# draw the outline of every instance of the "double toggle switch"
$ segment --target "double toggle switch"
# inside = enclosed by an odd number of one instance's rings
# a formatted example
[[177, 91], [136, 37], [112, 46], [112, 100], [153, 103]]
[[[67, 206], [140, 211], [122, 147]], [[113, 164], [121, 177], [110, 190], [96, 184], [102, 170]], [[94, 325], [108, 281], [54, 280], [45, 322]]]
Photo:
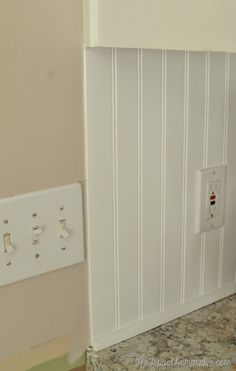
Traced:
[[[59, 221], [58, 226], [58, 231], [60, 239], [66, 240], [67, 239], [70, 237], [70, 233], [67, 227], [67, 224], [66, 219], [63, 219]], [[38, 226], [34, 226], [36, 227], [32, 227], [32, 241], [33, 245], [38, 245], [40, 241], [40, 235], [43, 233], [44, 229], [45, 228]]]

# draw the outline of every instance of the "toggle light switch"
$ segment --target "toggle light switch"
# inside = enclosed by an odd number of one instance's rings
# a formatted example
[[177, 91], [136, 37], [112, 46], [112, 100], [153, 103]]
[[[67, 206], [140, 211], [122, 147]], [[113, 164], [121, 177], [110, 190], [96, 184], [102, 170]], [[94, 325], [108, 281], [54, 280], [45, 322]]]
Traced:
[[32, 227], [32, 242], [34, 245], [39, 244], [40, 240], [40, 235], [43, 231], [42, 227], [38, 226], [34, 226], [36, 227]]
[[62, 220], [60, 220], [59, 223], [60, 238], [63, 239], [68, 239], [70, 236], [69, 230], [67, 229], [66, 220], [64, 219]]
[[4, 247], [4, 252], [10, 255], [10, 254], [14, 253], [15, 250], [13, 245], [12, 244], [11, 239], [11, 235], [10, 233], [6, 233], [3, 235]]

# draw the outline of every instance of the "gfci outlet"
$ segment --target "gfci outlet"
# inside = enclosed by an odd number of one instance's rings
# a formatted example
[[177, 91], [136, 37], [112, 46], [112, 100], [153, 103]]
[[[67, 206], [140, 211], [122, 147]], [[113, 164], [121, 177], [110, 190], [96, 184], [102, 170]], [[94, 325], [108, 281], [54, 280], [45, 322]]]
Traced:
[[0, 286], [35, 276], [54, 270], [79, 263], [84, 260], [84, 239], [83, 216], [82, 188], [80, 183], [22, 195], [14, 197], [5, 198], [0, 200]]
[[218, 166], [218, 167], [203, 169], [197, 171], [196, 178], [196, 213], [195, 232], [198, 233], [210, 230], [222, 226], [224, 223], [225, 197], [226, 179], [226, 166]]

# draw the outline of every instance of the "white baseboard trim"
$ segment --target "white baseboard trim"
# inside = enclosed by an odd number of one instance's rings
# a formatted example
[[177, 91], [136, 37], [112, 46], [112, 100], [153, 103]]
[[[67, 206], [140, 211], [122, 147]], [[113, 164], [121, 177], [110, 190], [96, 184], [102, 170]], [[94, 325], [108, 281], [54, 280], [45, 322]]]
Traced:
[[97, 351], [118, 343], [149, 330], [194, 311], [212, 303], [219, 300], [236, 293], [236, 284], [235, 282], [228, 285], [187, 302], [178, 305], [164, 312], [160, 312], [150, 317], [144, 319], [140, 321], [135, 322], [123, 328], [119, 329], [98, 337], [95, 337], [92, 341], [93, 350]]

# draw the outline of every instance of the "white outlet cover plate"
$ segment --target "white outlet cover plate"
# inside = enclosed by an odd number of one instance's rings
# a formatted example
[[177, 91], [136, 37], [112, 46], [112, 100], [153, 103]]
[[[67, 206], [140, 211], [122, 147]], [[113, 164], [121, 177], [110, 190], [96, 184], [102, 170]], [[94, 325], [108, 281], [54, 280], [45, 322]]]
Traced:
[[[225, 199], [226, 181], [226, 177], [227, 169], [225, 165], [224, 166], [220, 166], [198, 170], [196, 173], [196, 203], [195, 228], [195, 232], [199, 233], [211, 230], [215, 228], [219, 228], [224, 224], [225, 210]], [[220, 188], [217, 200], [217, 215], [212, 218], [207, 218], [207, 211], [208, 189], [208, 183], [220, 182], [218, 183]]]
[[[83, 261], [85, 255], [84, 248], [83, 208], [82, 187], [79, 183], [26, 194], [12, 197], [5, 198], [0, 200], [0, 286], [8, 284], [39, 275], [51, 271], [79, 263]], [[3, 237], [5, 233], [11, 233], [11, 241], [15, 251], [11, 254], [4, 253], [4, 246]], [[70, 234], [69, 238], [63, 240], [60, 236], [59, 220], [66, 220], [66, 225]], [[43, 230], [39, 237], [39, 244], [35, 246], [32, 242], [32, 228], [40, 226]]]

